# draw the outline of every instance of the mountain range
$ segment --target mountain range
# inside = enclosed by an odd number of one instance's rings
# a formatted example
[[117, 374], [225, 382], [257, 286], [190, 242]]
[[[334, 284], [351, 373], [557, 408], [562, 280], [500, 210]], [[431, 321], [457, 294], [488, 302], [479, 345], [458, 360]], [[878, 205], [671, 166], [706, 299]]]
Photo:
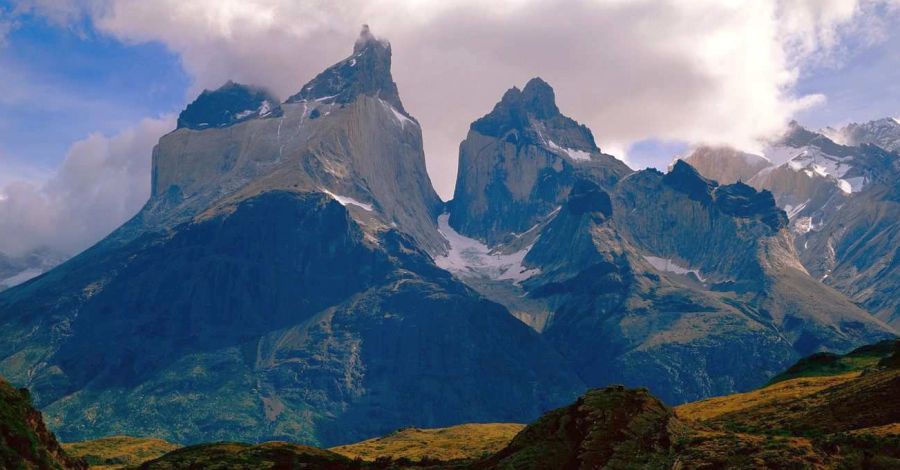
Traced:
[[[459, 174], [452, 202], [439, 199], [426, 172], [420, 123], [404, 108], [391, 74], [392, 46], [364, 28], [350, 55], [316, 76], [284, 102], [262, 88], [229, 82], [219, 89], [205, 91], [180, 114], [176, 129], [161, 138], [152, 155], [152, 194], [140, 212], [101, 242], [50, 271], [0, 294], [0, 375], [29, 390], [51, 427], [64, 442], [120, 434], [158, 437], [183, 444], [223, 440], [254, 442], [284, 440], [328, 447], [371, 438], [405, 426], [438, 427], [470, 422], [528, 422], [594, 388], [616, 383], [646, 387], [665, 403], [674, 404], [757, 388], [802, 357], [822, 350], [839, 352], [896, 335], [896, 276], [889, 266], [899, 243], [893, 237], [896, 154], [869, 143], [847, 147], [795, 126], [778, 149], [822, 150], [806, 160], [792, 156], [782, 167], [734, 150], [701, 166], [699, 156], [675, 163], [669, 172], [635, 170], [598, 148], [591, 130], [561, 113], [550, 85], [538, 78], [506, 92], [485, 116], [473, 122], [460, 147]], [[758, 172], [732, 163], [727, 172], [714, 173], [717, 163], [738, 159]], [[797, 172], [818, 182], [814, 188], [788, 182]], [[811, 256], [830, 245], [832, 255], [817, 266]], [[636, 406], [662, 407], [642, 394]], [[802, 216], [811, 218], [808, 232], [798, 229]]]
[[785, 135], [771, 144], [761, 155], [743, 154], [727, 148], [699, 148], [685, 158], [705, 176], [722, 181], [744, 180], [753, 187], [771, 191], [789, 216], [796, 249], [804, 266], [813, 277], [835, 288], [880, 319], [896, 327], [900, 324], [900, 292], [898, 288], [898, 237], [900, 210], [897, 182], [900, 177], [900, 123], [892, 119], [883, 119], [863, 124], [851, 124], [837, 131], [829, 129], [820, 133], [807, 130], [794, 122]]

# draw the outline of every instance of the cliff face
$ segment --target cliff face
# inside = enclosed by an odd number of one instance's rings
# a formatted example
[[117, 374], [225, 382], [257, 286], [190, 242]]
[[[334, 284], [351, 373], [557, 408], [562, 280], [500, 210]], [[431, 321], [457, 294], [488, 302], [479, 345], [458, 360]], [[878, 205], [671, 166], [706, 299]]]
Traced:
[[555, 103], [554, 92], [546, 82], [537, 78], [530, 80], [523, 90], [512, 87], [490, 113], [473, 123], [467, 136], [460, 146], [459, 172], [449, 222], [451, 226], [461, 234], [484, 241], [490, 246], [496, 245], [511, 233], [523, 234], [559, 206], [578, 177], [587, 177], [605, 185], [612, 184], [630, 171], [623, 163], [610, 156], [601, 153], [588, 129], [560, 113]]
[[[426, 171], [420, 125], [404, 110], [390, 73], [391, 49], [387, 42], [378, 40], [366, 31], [357, 42], [352, 55], [324, 71], [283, 104], [269, 106], [270, 100], [250, 87], [231, 84], [213, 92], [205, 92], [183, 112], [179, 122], [189, 123], [163, 137], [154, 151], [152, 197], [134, 224], [142, 230], [155, 230], [173, 226], [229, 201], [240, 200], [268, 190], [312, 191], [327, 192], [350, 201], [381, 227], [396, 226], [415, 237], [424, 248], [437, 253], [445, 251], [445, 243], [436, 232], [435, 219], [443, 204], [434, 191]], [[214, 126], [199, 127], [194, 123], [206, 114], [243, 117]]]
[[739, 183], [721, 186], [700, 176], [688, 164], [678, 163], [666, 176], [653, 170], [638, 171], [619, 182], [609, 194], [592, 183], [579, 183], [558, 213], [545, 225], [524, 259], [524, 265], [537, 273], [521, 283], [528, 299], [539, 300], [552, 311], [541, 332], [573, 365], [588, 386], [616, 383], [646, 386], [670, 404], [753, 387], [803, 355], [819, 349], [844, 350], [872, 338], [889, 336], [891, 330], [836, 292], [810, 278], [794, 252], [785, 214], [776, 207], [771, 195]]
[[[840, 130], [828, 129], [822, 135], [793, 124], [786, 135], [766, 149], [766, 155], [774, 164], [763, 168], [746, 181], [754, 187], [771, 191], [776, 202], [788, 215], [795, 248], [804, 267], [814, 279], [832, 286], [881, 319], [895, 326], [900, 322], [896, 292], [899, 274], [894, 262], [898, 229], [892, 221], [897, 219], [896, 179], [900, 172], [900, 156], [887, 150], [899, 148], [900, 140], [897, 131], [900, 127], [892, 118], [861, 124], [852, 124]], [[709, 149], [692, 155], [686, 160], [695, 164], [702, 174], [713, 179], [725, 175], [724, 168], [739, 167], [751, 171], [739, 152], [726, 149]]]
[[43, 421], [41, 413], [33, 408], [30, 395], [27, 389], [16, 389], [0, 377], [0, 467], [12, 469], [60, 469], [85, 470], [89, 467], [85, 462], [69, 457], [57, 441], [53, 433], [48, 431]]

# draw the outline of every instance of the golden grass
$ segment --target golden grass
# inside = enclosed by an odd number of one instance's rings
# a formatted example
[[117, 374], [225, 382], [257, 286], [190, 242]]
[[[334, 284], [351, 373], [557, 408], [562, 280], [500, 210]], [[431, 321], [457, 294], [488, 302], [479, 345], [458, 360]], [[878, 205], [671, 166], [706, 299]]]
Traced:
[[157, 438], [138, 438], [126, 436], [112, 436], [93, 440], [62, 444], [64, 449], [69, 455], [86, 459], [93, 469], [113, 470], [131, 466], [135, 466], [147, 461], [157, 458], [166, 453], [181, 447], [181, 446]]
[[351, 458], [360, 458], [364, 460], [374, 460], [379, 457], [404, 458], [419, 460], [425, 457], [443, 460], [470, 459], [496, 452], [504, 448], [525, 425], [513, 423], [488, 423], [486, 424], [466, 424], [444, 428], [428, 429], [409, 428], [400, 430], [389, 435], [352, 444], [328, 449]]
[[725, 414], [745, 410], [759, 406], [810, 395], [820, 391], [852, 380], [860, 376], [861, 372], [856, 371], [832, 376], [805, 377], [787, 380], [753, 391], [712, 398], [675, 407], [675, 412], [678, 417], [686, 421], [704, 421], [718, 417]]
[[871, 435], [883, 437], [886, 436], [900, 436], [900, 423], [893, 423], [884, 425], [868, 427], [850, 431], [850, 434], [857, 435]]

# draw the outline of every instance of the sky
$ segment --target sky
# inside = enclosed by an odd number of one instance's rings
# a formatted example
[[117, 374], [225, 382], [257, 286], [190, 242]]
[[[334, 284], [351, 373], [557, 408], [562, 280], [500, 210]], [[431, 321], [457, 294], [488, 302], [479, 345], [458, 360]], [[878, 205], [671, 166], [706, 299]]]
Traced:
[[753, 152], [794, 118], [811, 129], [900, 115], [900, 0], [457, 0], [453, 2], [417, 0], [95, 0], [0, 0], [0, 253], [19, 254], [44, 246], [69, 255], [88, 247], [137, 212], [148, 197], [151, 149], [160, 136], [173, 129], [177, 115], [202, 89], [218, 87], [228, 80], [263, 86], [285, 99], [321, 70], [348, 55], [362, 23], [392, 43], [394, 76], [406, 109], [422, 123], [428, 171], [441, 197], [451, 199], [456, 173], [458, 147], [473, 120], [488, 112], [505, 90], [538, 75], [554, 86], [561, 111], [591, 128], [600, 147], [637, 169], [651, 166], [664, 169], [674, 157], [699, 144], [729, 144]]

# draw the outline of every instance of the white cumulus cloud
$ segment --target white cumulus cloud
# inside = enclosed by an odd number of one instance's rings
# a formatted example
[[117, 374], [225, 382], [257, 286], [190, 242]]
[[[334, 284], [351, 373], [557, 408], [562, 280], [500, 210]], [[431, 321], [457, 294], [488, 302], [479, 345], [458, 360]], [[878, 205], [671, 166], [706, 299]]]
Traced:
[[347, 55], [360, 24], [369, 23], [377, 35], [390, 39], [394, 47], [394, 73], [406, 106], [423, 123], [428, 163], [439, 192], [449, 198], [455, 178], [457, 148], [471, 121], [487, 112], [508, 86], [521, 85], [532, 76], [542, 76], [556, 88], [562, 110], [593, 128], [602, 147], [625, 148], [632, 142], [651, 137], [696, 142], [727, 143], [750, 148], [758, 138], [777, 132], [796, 112], [826, 100], [818, 95], [797, 96], [792, 89], [806, 62], [826, 60], [855, 25], [865, 22], [869, 6], [897, 0], [638, 0], [572, 0], [555, 2], [520, 0], [429, 2], [414, 0], [352, 0], [337, 2], [290, 0], [106, 0], [92, 3], [86, 10], [100, 30], [127, 42], [160, 41], [182, 56], [185, 69], [196, 79], [195, 91], [216, 87], [228, 79], [264, 85], [287, 97], [325, 67]]
[[150, 154], [159, 137], [173, 128], [175, 123], [173, 116], [154, 119], [145, 119], [136, 126], [111, 137], [94, 134], [74, 144], [68, 152], [64, 161], [54, 174], [44, 181], [33, 179], [6, 180], [0, 191], [0, 253], [16, 256], [38, 248], [48, 248], [64, 254], [73, 254], [88, 247], [135, 214], [146, 201], [150, 190]]

